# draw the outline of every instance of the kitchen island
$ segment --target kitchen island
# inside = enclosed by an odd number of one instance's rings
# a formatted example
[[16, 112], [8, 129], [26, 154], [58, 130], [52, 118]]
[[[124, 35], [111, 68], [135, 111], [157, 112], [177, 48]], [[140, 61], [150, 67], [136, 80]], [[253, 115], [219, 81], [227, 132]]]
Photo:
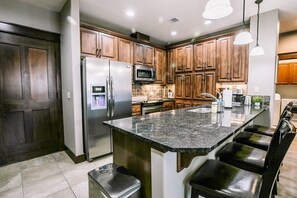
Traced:
[[268, 106], [257, 109], [250, 107], [238, 107], [228, 110], [225, 109], [223, 113], [210, 113], [210, 109], [205, 106], [196, 107], [174, 110], [146, 115], [103, 122], [112, 127], [113, 137], [113, 159], [115, 164], [124, 166], [128, 169], [141, 181], [141, 189], [142, 197], [164, 198], [181, 197], [190, 197], [190, 188], [188, 181], [193, 172], [208, 159], [215, 157], [215, 152], [231, 140], [245, 126], [252, 122], [258, 116], [267, 110]]

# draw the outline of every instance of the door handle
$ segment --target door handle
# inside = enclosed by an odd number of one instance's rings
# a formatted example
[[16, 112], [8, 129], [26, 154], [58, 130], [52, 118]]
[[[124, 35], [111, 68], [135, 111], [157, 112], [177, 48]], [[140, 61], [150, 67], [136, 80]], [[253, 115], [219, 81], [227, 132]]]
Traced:
[[109, 83], [109, 79], [107, 75], [106, 80], [106, 86], [107, 92], [106, 90], [107, 98], [107, 109], [106, 107], [107, 111], [107, 117], [110, 117], [110, 94]]
[[98, 52], [97, 58], [98, 56], [100, 59], [101, 55], [101, 51], [103, 50], [99, 49]]
[[114, 86], [113, 80], [112, 76], [110, 80], [111, 84], [111, 95], [112, 101], [111, 105], [112, 103], [111, 108], [111, 117], [115, 116], [114, 115], [115, 101]]

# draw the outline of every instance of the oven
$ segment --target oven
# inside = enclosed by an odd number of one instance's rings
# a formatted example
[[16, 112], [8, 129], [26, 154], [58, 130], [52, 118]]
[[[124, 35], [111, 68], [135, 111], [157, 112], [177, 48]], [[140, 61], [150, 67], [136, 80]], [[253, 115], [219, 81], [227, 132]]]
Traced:
[[144, 115], [157, 112], [161, 112], [163, 109], [163, 101], [146, 101], [141, 103], [141, 109], [142, 115]]

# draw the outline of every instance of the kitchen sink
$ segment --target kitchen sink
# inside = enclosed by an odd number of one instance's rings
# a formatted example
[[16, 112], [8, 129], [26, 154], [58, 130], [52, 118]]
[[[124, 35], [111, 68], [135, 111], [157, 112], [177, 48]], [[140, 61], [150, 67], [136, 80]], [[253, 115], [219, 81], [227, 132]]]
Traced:
[[188, 112], [203, 113], [210, 113], [211, 112], [211, 108], [207, 108], [203, 107], [201, 108], [199, 108], [188, 110]]

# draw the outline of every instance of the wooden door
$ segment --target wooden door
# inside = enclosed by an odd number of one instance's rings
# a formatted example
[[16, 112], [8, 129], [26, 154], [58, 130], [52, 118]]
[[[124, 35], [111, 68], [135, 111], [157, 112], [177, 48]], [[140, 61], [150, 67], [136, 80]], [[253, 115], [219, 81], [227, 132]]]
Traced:
[[184, 48], [182, 47], [178, 48], [176, 50], [176, 72], [183, 72], [184, 68], [183, 58], [184, 54]]
[[290, 84], [297, 84], [297, 63], [291, 63], [290, 66]]
[[224, 38], [219, 38], [217, 41], [217, 48], [216, 52], [217, 58], [217, 81], [220, 82], [229, 82], [230, 80], [230, 58], [231, 54], [230, 45], [230, 37], [222, 37]]
[[194, 83], [193, 90], [193, 99], [203, 99], [203, 96], [201, 96], [201, 93], [205, 92], [204, 87], [205, 87], [204, 84], [204, 72], [197, 72], [199, 73], [194, 73], [193, 76], [193, 85]]
[[102, 33], [100, 33], [100, 42], [99, 57], [102, 58], [107, 58], [113, 60], [118, 60], [118, 38], [114, 36]]
[[176, 59], [176, 52], [174, 48], [173, 50], [169, 50], [168, 53], [168, 58], [167, 73], [166, 71], [167, 75], [167, 84], [171, 84], [175, 83], [175, 75]]
[[125, 62], [133, 64], [133, 42], [125, 39], [120, 38], [118, 39], [119, 43], [118, 51], [119, 53], [119, 61], [121, 62]]
[[[208, 71], [204, 73], [204, 84], [205, 88], [204, 89], [206, 93], [209, 93], [215, 96], [216, 96], [216, 82], [215, 78], [216, 80], [215, 72], [213, 71]], [[209, 100], [213, 100], [213, 99], [208, 97], [204, 97], [204, 99]]]
[[156, 79], [155, 83], [165, 83], [165, 75], [163, 74], [166, 74], [165, 65], [164, 67], [165, 63], [165, 59], [166, 57], [165, 55], [165, 51], [160, 49], [155, 48], [155, 64], [154, 64], [156, 68]]
[[63, 142], [62, 121], [61, 100], [60, 77], [59, 61], [58, 50], [58, 45], [52, 42], [4, 33], [0, 33], [0, 71], [1, 78], [0, 85], [1, 89], [0, 96], [0, 164], [10, 163], [24, 160], [58, 151], [62, 148]]
[[282, 64], [279, 64], [278, 67], [277, 82], [277, 84], [289, 84], [290, 82], [290, 63], [286, 63]]
[[184, 74], [183, 90], [184, 93], [183, 94], [185, 99], [191, 99], [192, 97], [192, 75], [191, 73], [189, 74]]
[[205, 69], [215, 69], [216, 63], [216, 40], [209, 40], [211, 41], [206, 41], [204, 44], [205, 48], [204, 46], [204, 56], [203, 60], [205, 61]]
[[[231, 81], [234, 82], [244, 82], [246, 81], [247, 69], [247, 64], [248, 60], [247, 54], [248, 50], [247, 49], [247, 45], [232, 45], [231, 62], [230, 72], [231, 76]], [[232, 44], [233, 43], [235, 37], [233, 35], [232, 40]]]
[[138, 43], [134, 43], [134, 63], [137, 64], [144, 64], [144, 45]]
[[185, 46], [184, 49], [184, 54], [183, 61], [184, 67], [184, 71], [192, 71], [193, 67], [193, 45], [187, 45], [189, 46]]
[[80, 31], [80, 39], [81, 55], [84, 56], [97, 57], [99, 52], [98, 45], [99, 37], [98, 39], [99, 34], [98, 32], [90, 30], [83, 28], [81, 28]]
[[204, 68], [205, 63], [204, 62], [204, 44], [202, 43], [198, 43], [194, 45], [194, 70], [197, 71], [203, 70]]
[[147, 65], [154, 66], [154, 48], [150, 46], [145, 46], [144, 51], [144, 64]]
[[183, 83], [184, 75], [182, 74], [176, 74], [176, 78], [175, 91], [176, 98], [183, 98]]

